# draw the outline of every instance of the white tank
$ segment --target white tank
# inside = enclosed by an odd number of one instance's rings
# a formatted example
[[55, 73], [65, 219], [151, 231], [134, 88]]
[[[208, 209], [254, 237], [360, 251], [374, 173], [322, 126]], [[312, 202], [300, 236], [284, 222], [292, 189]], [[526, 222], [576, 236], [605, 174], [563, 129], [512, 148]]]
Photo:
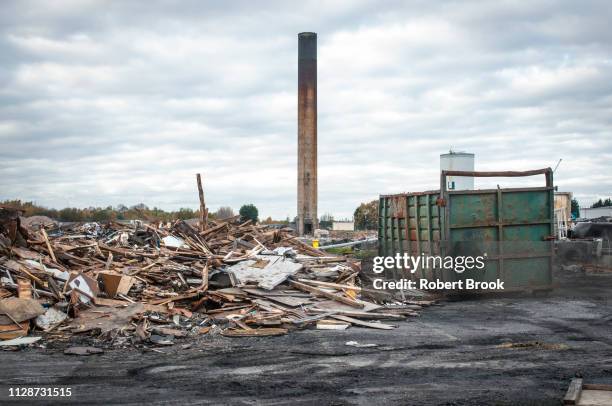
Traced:
[[[440, 170], [474, 171], [475, 154], [470, 153], [449, 151], [449, 153], [443, 154], [440, 155]], [[446, 179], [446, 186], [447, 190], [474, 190], [474, 177], [468, 177], [448, 176]]]

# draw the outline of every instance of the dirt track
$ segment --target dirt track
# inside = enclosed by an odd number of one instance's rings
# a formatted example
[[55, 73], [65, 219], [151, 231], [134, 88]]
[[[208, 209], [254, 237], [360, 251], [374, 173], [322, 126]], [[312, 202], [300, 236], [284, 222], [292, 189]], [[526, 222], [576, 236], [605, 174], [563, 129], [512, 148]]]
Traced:
[[[148, 403], [176, 402], [180, 404], [359, 404], [432, 404], [437, 405], [510, 404], [559, 405], [571, 377], [581, 373], [589, 382], [612, 382], [612, 275], [583, 276], [575, 275], [563, 281], [564, 288], [545, 298], [508, 298], [450, 302], [425, 310], [420, 318], [400, 323], [400, 328], [390, 332], [356, 328], [340, 332], [308, 330], [272, 338], [242, 338], [204, 337], [187, 349], [181, 349], [182, 340], [172, 347], [161, 349], [169, 354], [112, 351], [88, 357], [66, 356], [57, 351], [37, 349], [19, 352], [1, 352], [0, 399], [5, 404], [9, 386], [70, 386], [74, 396], [64, 401], [82, 404]], [[499, 348], [505, 342], [525, 343], [531, 341], [554, 345], [552, 350], [540, 347], [518, 348]], [[377, 348], [357, 348], [344, 345], [348, 341], [379, 344]]]

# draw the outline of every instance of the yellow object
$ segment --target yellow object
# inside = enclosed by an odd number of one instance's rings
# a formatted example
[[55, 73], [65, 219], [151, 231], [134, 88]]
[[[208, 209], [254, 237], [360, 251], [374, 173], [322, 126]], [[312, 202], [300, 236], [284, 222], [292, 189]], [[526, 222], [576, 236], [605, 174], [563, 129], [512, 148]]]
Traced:
[[349, 289], [344, 289], [345, 294], [351, 298], [354, 299], [356, 299], [357, 293], [355, 290]]
[[319, 240], [317, 239], [313, 239], [312, 244], [313, 248], [318, 248], [319, 246]]

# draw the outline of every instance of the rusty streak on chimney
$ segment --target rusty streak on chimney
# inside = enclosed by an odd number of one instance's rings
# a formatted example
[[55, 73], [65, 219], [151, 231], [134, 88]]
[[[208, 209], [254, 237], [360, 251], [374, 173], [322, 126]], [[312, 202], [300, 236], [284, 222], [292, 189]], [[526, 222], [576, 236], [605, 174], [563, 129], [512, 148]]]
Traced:
[[299, 235], [312, 234], [314, 229], [318, 228], [317, 205], [317, 34], [310, 32], [298, 33], [298, 170], [298, 189], [297, 226]]

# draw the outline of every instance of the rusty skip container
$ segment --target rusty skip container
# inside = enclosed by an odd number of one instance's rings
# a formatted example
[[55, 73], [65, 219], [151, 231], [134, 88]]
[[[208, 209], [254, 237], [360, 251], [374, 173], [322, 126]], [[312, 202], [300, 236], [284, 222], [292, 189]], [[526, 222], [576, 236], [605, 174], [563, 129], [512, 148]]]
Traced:
[[[554, 217], [554, 192], [552, 170], [548, 168], [521, 172], [483, 172], [441, 171], [440, 190], [433, 191], [380, 196], [378, 229], [379, 239], [379, 256], [394, 256], [407, 254], [411, 256], [453, 258], [470, 256], [483, 258], [484, 265], [483, 269], [464, 269], [460, 272], [440, 266], [440, 262], [433, 261], [417, 267], [413, 273], [404, 269], [392, 269], [393, 278], [438, 280], [448, 282], [469, 279], [484, 282], [504, 281], [504, 291], [525, 291], [548, 290], [552, 288]], [[496, 177], [520, 177], [544, 175], [546, 181], [545, 186], [516, 188], [475, 190], [446, 190], [446, 176]]]

